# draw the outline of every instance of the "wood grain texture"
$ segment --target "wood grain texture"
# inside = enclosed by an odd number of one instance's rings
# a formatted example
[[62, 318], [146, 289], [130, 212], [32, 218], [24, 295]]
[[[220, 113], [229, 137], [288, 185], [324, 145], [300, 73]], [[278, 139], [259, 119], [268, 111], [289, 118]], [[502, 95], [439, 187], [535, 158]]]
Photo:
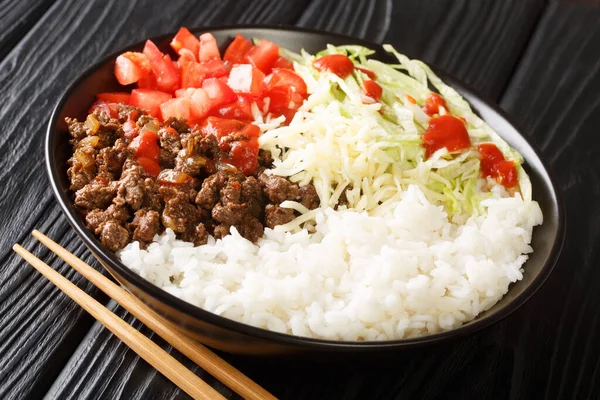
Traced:
[[403, 51], [410, 57], [419, 58], [452, 74], [464, 82], [476, 88], [485, 95], [496, 101], [502, 93], [524, 50], [528, 39], [533, 31], [544, 6], [544, 0], [523, 1], [519, 0], [480, 0], [476, 1], [462, 0], [424, 0], [403, 2], [401, 7], [394, 7], [391, 17], [390, 28], [385, 40], [394, 42], [399, 40], [404, 44]]
[[53, 0], [33, 0], [29, 1], [11, 0], [0, 0], [0, 20], [2, 23], [0, 33], [0, 59], [1, 61], [32, 27], [52, 4]]
[[[277, 396], [292, 399], [410, 399], [475, 398], [479, 399], [562, 398], [598, 398], [600, 392], [599, 342], [593, 339], [600, 333], [597, 287], [600, 283], [597, 249], [599, 227], [597, 211], [591, 207], [598, 194], [598, 172], [597, 100], [599, 73], [598, 10], [569, 4], [552, 5], [542, 13], [545, 2], [537, 0], [496, 2], [489, 0], [384, 0], [329, 2], [324, 0], [288, 1], [171, 1], [168, 6], [152, 0], [79, 2], [63, 0], [55, 4], [3, 61], [0, 70], [0, 97], [12, 100], [0, 109], [0, 183], [0, 215], [5, 223], [0, 232], [0, 398], [41, 398], [64, 399], [182, 399], [186, 396], [8, 251], [14, 241], [23, 241], [28, 249], [35, 248], [27, 233], [35, 226], [87, 261], [97, 266], [67, 225], [51, 196], [40, 160], [43, 129], [53, 104], [66, 83], [107, 52], [147, 37], [175, 30], [181, 25], [193, 26], [242, 23], [292, 24], [335, 31], [393, 44], [411, 56], [422, 58], [456, 75], [492, 98], [500, 98], [508, 83], [508, 89], [501, 104], [518, 119], [557, 169], [568, 200], [570, 225], [578, 223], [585, 228], [571, 237], [560, 263], [547, 285], [529, 304], [501, 324], [455, 344], [432, 349], [377, 365], [352, 364], [330, 366], [298, 365], [294, 361], [253, 359], [224, 355], [226, 359]], [[189, 367], [191, 363], [117, 307], [116, 311]], [[80, 287], [101, 300], [106, 300], [74, 272], [66, 272]], [[224, 394], [236, 396], [198, 368], [193, 370]], [[35, 253], [65, 273], [67, 269], [44, 251]], [[533, 42], [527, 44], [542, 14]]]
[[[502, 104], [516, 119], [553, 168], [564, 194], [567, 208], [567, 240], [560, 260], [549, 280], [537, 296], [513, 318], [507, 328], [515, 338], [516, 351], [525, 361], [517, 365], [523, 372], [535, 369], [535, 374], [515, 373], [515, 391], [524, 395], [558, 399], [596, 399], [600, 397], [600, 306], [600, 254], [598, 246], [600, 242], [600, 138], [598, 131], [600, 122], [600, 8], [557, 2], [548, 8], [517, 72], [502, 100]], [[519, 321], [523, 320], [532, 321], [523, 333]]]

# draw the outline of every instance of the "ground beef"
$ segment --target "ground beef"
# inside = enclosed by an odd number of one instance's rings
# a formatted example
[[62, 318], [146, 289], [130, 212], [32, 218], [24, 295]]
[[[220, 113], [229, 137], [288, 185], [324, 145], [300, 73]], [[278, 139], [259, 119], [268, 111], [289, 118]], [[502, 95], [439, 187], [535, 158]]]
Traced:
[[264, 192], [272, 203], [279, 204], [287, 200], [296, 200], [298, 197], [298, 185], [295, 184], [283, 177], [263, 173], [257, 178]]
[[272, 156], [271, 152], [267, 150], [259, 149], [258, 155], [258, 159], [259, 165], [260, 165], [268, 169], [272, 168], [273, 159]]
[[103, 224], [102, 225], [100, 235], [101, 243], [107, 247], [111, 251], [115, 252], [121, 249], [126, 246], [130, 239], [128, 230], [126, 229], [116, 221], [110, 220]]
[[241, 201], [245, 203], [248, 208], [248, 212], [251, 216], [259, 218], [261, 214], [264, 207], [264, 197], [260, 186], [257, 179], [251, 176], [245, 179], [241, 184]]
[[120, 197], [124, 198], [125, 202], [135, 211], [139, 210], [144, 199], [145, 191], [144, 176], [143, 178], [144, 173], [141, 166], [132, 160], [127, 160], [126, 164], [122, 172], [120, 180], [117, 182], [118, 194]]
[[86, 210], [91, 210], [99, 208], [106, 208], [110, 204], [116, 193], [114, 185], [103, 182], [99, 180], [95, 180], [75, 192], [75, 204], [79, 207]]
[[267, 227], [272, 228], [278, 225], [282, 225], [291, 221], [295, 218], [294, 209], [284, 208], [277, 205], [269, 204], [265, 207], [265, 223]]
[[98, 173], [99, 174], [108, 179], [113, 179], [117, 173], [121, 170], [124, 160], [121, 155], [122, 153], [114, 150], [114, 149], [109, 147], [105, 147], [100, 150], [96, 158], [96, 165]]
[[163, 168], [173, 168], [175, 165], [175, 159], [181, 148], [180, 135], [178, 131], [173, 128], [169, 127], [164, 127], [158, 130], [158, 134], [160, 142], [161, 151], [160, 158], [160, 163]]
[[[273, 160], [269, 151], [259, 150], [259, 167], [253, 176], [246, 176], [227, 162], [227, 154], [221, 151], [216, 136], [212, 133], [189, 128], [184, 120], [170, 119], [162, 124], [139, 109], [121, 104], [118, 108], [118, 120], [96, 109], [92, 115], [98, 120], [98, 129], [89, 130], [85, 124], [73, 119], [66, 119], [71, 135], [74, 154], [69, 161], [68, 175], [75, 204], [85, 218], [86, 224], [110, 250], [117, 251], [131, 241], [138, 241], [143, 248], [168, 227], [175, 232], [178, 238], [199, 245], [207, 243], [209, 234], [221, 239], [234, 228], [244, 237], [254, 242], [262, 237], [265, 226], [271, 227], [291, 221], [296, 215], [293, 210], [280, 207], [280, 203], [286, 200], [299, 201], [310, 209], [318, 206], [319, 200], [312, 184], [301, 188], [285, 178], [264, 173], [266, 168], [271, 168]], [[138, 129], [157, 129], [161, 172], [158, 176], [151, 176], [146, 164], [140, 165], [129, 145], [133, 138], [125, 136], [124, 124], [134, 121]], [[234, 133], [232, 137], [240, 139], [245, 135]]]
[[163, 210], [161, 219], [164, 227], [172, 229], [175, 233], [182, 233], [194, 230], [199, 221], [200, 214], [195, 205], [191, 204], [187, 195], [183, 192], [179, 192], [174, 196], [166, 201], [164, 210]]
[[174, 169], [185, 173], [193, 177], [198, 177], [202, 174], [203, 170], [208, 164], [208, 159], [201, 155], [193, 153], [186, 149], [181, 149], [174, 160], [175, 165]]
[[70, 118], [65, 118], [65, 121], [69, 129], [69, 132], [73, 139], [77, 141], [82, 139], [86, 137], [87, 135], [84, 123], [80, 122], [76, 119]]
[[95, 167], [91, 168], [85, 168], [81, 162], [75, 159], [71, 159], [69, 163], [72, 164], [67, 171], [67, 174], [71, 183], [70, 190], [75, 192], [82, 188], [86, 185], [94, 178], [95, 174]]
[[298, 190], [300, 199], [300, 203], [309, 209], [313, 209], [317, 208], [320, 204], [320, 200], [316, 191], [316, 190], [312, 184], [308, 184], [299, 188]]
[[143, 209], [136, 212], [130, 227], [133, 231], [132, 239], [139, 241], [144, 245], [150, 243], [155, 235], [161, 233], [161, 226], [160, 215], [157, 211]]

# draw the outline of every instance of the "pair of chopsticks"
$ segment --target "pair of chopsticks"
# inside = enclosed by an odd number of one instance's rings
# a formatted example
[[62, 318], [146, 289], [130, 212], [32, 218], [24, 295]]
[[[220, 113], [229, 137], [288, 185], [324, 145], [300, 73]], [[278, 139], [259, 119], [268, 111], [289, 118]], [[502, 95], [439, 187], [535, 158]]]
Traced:
[[[176, 327], [159, 316], [136, 298], [83, 261], [37, 230], [33, 230], [32, 235], [77, 271], [175, 348], [213, 376], [245, 399], [276, 399], [275, 397], [206, 347], [178, 333]], [[41, 260], [16, 243], [12, 249], [95, 318], [146, 361], [193, 398], [198, 399], [224, 399], [224, 397], [204, 381], [152, 341], [120, 318]]]

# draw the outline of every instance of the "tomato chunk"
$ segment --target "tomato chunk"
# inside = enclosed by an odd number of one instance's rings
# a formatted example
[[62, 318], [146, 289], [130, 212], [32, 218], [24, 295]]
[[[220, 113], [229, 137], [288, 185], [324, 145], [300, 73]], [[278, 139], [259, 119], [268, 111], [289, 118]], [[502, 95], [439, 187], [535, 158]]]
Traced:
[[200, 46], [200, 42], [198, 38], [194, 35], [186, 28], [182, 27], [174, 37], [170, 44], [173, 49], [178, 53], [179, 53], [181, 49], [186, 49], [190, 51], [194, 56], [194, 61], [196, 61], [196, 55], [198, 54]]
[[101, 93], [96, 96], [99, 100], [102, 100], [108, 102], [129, 104], [130, 98], [130, 94], [125, 92], [104, 92], [106, 93]]
[[246, 175], [251, 175], [255, 170], [258, 164], [258, 137], [260, 133], [258, 126], [231, 119], [224, 119], [211, 116], [206, 119], [200, 128], [202, 133], [205, 135], [211, 134], [216, 136], [219, 142], [219, 147], [224, 151], [228, 151], [228, 158], [224, 160], [230, 163]]
[[151, 67], [149, 59], [145, 54], [137, 52], [127, 52], [118, 56], [115, 62], [115, 66], [114, 73], [117, 80], [121, 85], [128, 85], [136, 82], [148, 75], [151, 71]]
[[190, 111], [192, 123], [193, 122], [199, 121], [207, 116], [210, 111], [212, 106], [212, 102], [206, 91], [202, 89], [195, 89], [195, 90], [190, 99]]
[[223, 61], [215, 57], [214, 59], [207, 61], [201, 63], [201, 66], [205, 69], [205, 78], [216, 78], [224, 76], [227, 74], [227, 69]]
[[377, 102], [381, 101], [381, 95], [382, 97], [383, 90], [380, 85], [376, 82], [372, 80], [365, 80], [363, 83], [363, 88], [366, 96], [367, 96], [373, 99]]
[[214, 78], [210, 78], [205, 80], [202, 85], [202, 89], [206, 92], [211, 101], [212, 107], [218, 107], [222, 105], [230, 103], [236, 100], [236, 96], [232, 89], [225, 83], [218, 79]]
[[190, 100], [186, 97], [180, 97], [171, 99], [161, 104], [160, 108], [163, 121], [169, 118], [182, 118], [186, 120], [190, 120]]
[[283, 56], [279, 56], [274, 63], [272, 67], [273, 69], [276, 68], [281, 68], [293, 70], [293, 63], [289, 60]]
[[279, 56], [279, 47], [275, 44], [271, 42], [266, 40], [262, 40], [258, 45], [250, 49], [247, 53], [245, 57], [247, 62], [248, 62], [265, 73], [269, 73], [274, 64], [277, 60]]
[[478, 146], [478, 150], [480, 154], [480, 163], [483, 177], [492, 177], [499, 183], [503, 185], [507, 188], [512, 188], [516, 186], [518, 182], [518, 174], [514, 165], [514, 161], [506, 160], [501, 152], [494, 143], [483, 143]]
[[450, 152], [455, 152], [470, 147], [471, 143], [467, 130], [463, 122], [457, 118], [449, 115], [445, 115], [436, 118], [432, 118], [426, 131], [422, 137], [423, 143], [426, 150], [426, 158], [428, 158], [438, 150], [445, 147]]
[[150, 130], [142, 129], [137, 136], [133, 139], [128, 147], [134, 151], [134, 156], [136, 159], [143, 158], [147, 158], [152, 160], [158, 163], [160, 159], [160, 148], [158, 144], [158, 134], [155, 132]]
[[152, 41], [148, 40], [147, 39], [143, 52], [148, 57], [153, 72], [156, 77], [157, 88], [162, 91], [167, 92], [172, 92], [179, 88], [181, 83], [181, 80], [179, 71], [171, 59], [169, 55], [164, 55]]
[[183, 48], [178, 51], [179, 57], [177, 62], [180, 68], [183, 65], [188, 62], [197, 62], [197, 56], [193, 52], [186, 48]]
[[217, 44], [216, 40], [211, 33], [205, 33], [200, 36], [199, 61], [204, 62], [209, 61], [213, 59], [220, 59], [220, 53]]
[[233, 165], [246, 175], [250, 175], [254, 173], [258, 164], [258, 154], [259, 146], [257, 138], [252, 138], [248, 140], [234, 142], [231, 147], [230, 156], [231, 164]]
[[160, 117], [160, 105], [173, 97], [169, 93], [165, 93], [160, 91], [148, 89], [134, 89], [131, 94], [130, 101], [130, 105], [146, 110], [148, 114], [154, 117]]
[[248, 94], [257, 97], [259, 97], [263, 89], [263, 82], [265, 75], [259, 69], [255, 68], [248, 64], [243, 64], [241, 65], [234, 65], [231, 70], [228, 80], [228, 86], [236, 92]]
[[206, 76], [206, 70], [204, 66], [199, 63], [191, 61], [182, 61], [181, 64], [181, 88], [200, 88], [202, 85], [202, 83]]
[[159, 175], [162, 170], [158, 162], [150, 158], [145, 157], [141, 157], [137, 159], [137, 161], [147, 174], [155, 178]]
[[251, 106], [252, 104], [252, 100], [246, 96], [238, 95], [237, 100], [233, 103], [228, 104], [221, 107], [213, 111], [212, 114], [215, 116], [233, 119], [245, 122], [252, 122], [254, 119]]
[[253, 46], [251, 42], [244, 37], [238, 33], [235, 38], [231, 43], [226, 50], [224, 55], [223, 60], [232, 64], [240, 64], [244, 63], [246, 54]]
[[269, 76], [266, 77], [265, 81], [267, 90], [271, 90], [277, 88], [288, 87], [293, 88], [292, 90], [302, 95], [307, 95], [307, 87], [303, 79], [298, 75], [294, 72], [290, 70], [281, 68], [274, 68]]
[[435, 93], [431, 93], [427, 98], [425, 105], [423, 107], [423, 111], [427, 114], [431, 116], [436, 115], [434, 114], [439, 114], [439, 107], [441, 106], [448, 110], [447, 104], [444, 99], [439, 95]]
[[343, 79], [352, 73], [354, 69], [354, 65], [352, 61], [346, 56], [341, 54], [332, 54], [330, 55], [323, 56], [313, 61], [313, 67], [319, 71], [328, 71], [333, 73], [337, 75]]

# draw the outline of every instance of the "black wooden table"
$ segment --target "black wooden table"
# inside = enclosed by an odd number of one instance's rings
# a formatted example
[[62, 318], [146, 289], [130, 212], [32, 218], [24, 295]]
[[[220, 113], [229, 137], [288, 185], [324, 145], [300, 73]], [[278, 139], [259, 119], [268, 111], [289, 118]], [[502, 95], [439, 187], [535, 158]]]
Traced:
[[[191, 363], [163, 342], [33, 240], [29, 231], [40, 229], [97, 268], [102, 269], [71, 230], [53, 198], [43, 166], [42, 140], [51, 109], [65, 85], [105, 54], [147, 37], [175, 31], [178, 27], [246, 23], [298, 25], [348, 34], [380, 42], [390, 42], [411, 57], [420, 58], [459, 77], [499, 104], [512, 116], [554, 169], [567, 202], [568, 232], [564, 251], [550, 279], [528, 304], [499, 324], [456, 343], [368, 366], [359, 361], [336, 365], [298, 365], [292, 360], [258, 360], [228, 355], [224, 357], [277, 396], [288, 399], [439, 399], [454, 398], [501, 399], [596, 399], [600, 398], [600, 81], [600, 1], [495, 0], [279, 0], [151, 1], [0, 0], [0, 238], [0, 398], [145, 399], [188, 398], [11, 251], [11, 244], [21, 242], [93, 296], [110, 307], [191, 368]], [[195, 371], [226, 396], [236, 396], [196, 366]]]

